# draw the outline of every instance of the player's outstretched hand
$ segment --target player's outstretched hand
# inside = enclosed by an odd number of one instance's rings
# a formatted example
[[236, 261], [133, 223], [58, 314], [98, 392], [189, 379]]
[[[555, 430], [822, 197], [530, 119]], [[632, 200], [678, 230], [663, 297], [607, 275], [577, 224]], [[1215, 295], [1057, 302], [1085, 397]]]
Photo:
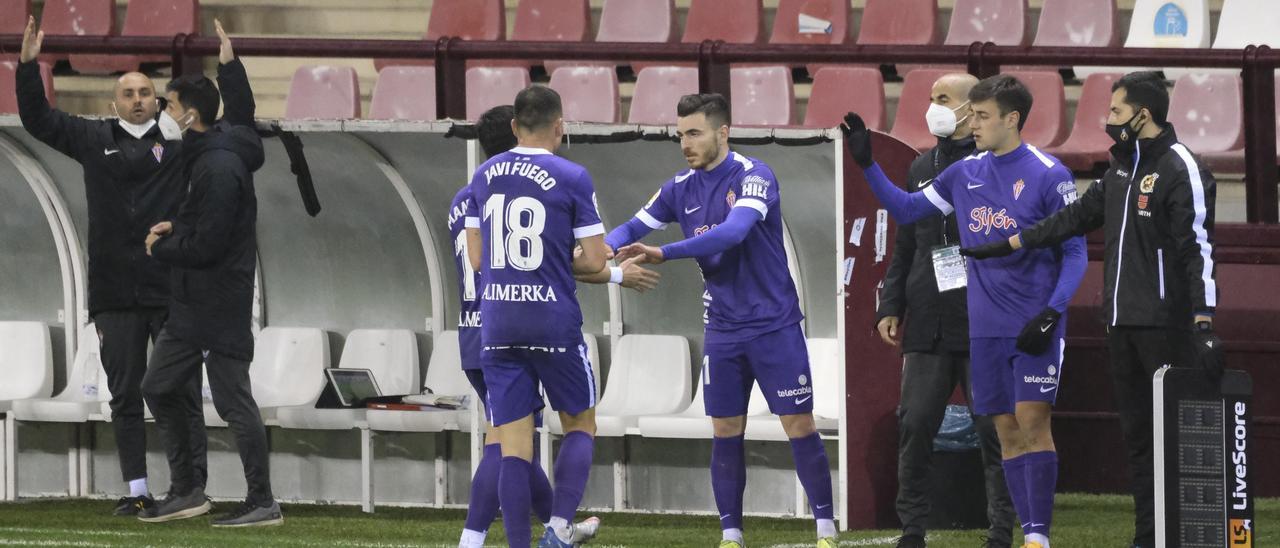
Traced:
[[976, 247], [960, 249], [960, 254], [964, 256], [971, 257], [979, 260], [992, 258], [1003, 257], [1013, 254], [1016, 250], [1009, 239], [1003, 239]]
[[644, 268], [640, 264], [645, 257], [643, 256], [635, 256], [621, 263], [620, 266], [623, 272], [623, 279], [620, 285], [625, 288], [633, 289], [641, 293], [656, 288], [661, 277], [661, 274], [655, 271]]
[[1046, 307], [1043, 311], [1028, 322], [1019, 335], [1016, 342], [1016, 349], [1033, 356], [1038, 356], [1046, 352], [1056, 333], [1056, 327], [1061, 318], [1061, 313], [1054, 309]]
[[36, 58], [40, 53], [44, 36], [43, 31], [39, 31], [36, 26], [34, 16], [29, 16], [28, 23], [25, 29], [19, 57], [20, 62], [28, 62]]
[[660, 248], [639, 243], [634, 243], [623, 247], [618, 250], [615, 256], [615, 260], [625, 262], [633, 258], [639, 258], [638, 263], [643, 264], [660, 264], [665, 261], [664, 255]]
[[1197, 328], [1193, 334], [1193, 342], [1199, 367], [1205, 372], [1211, 382], [1216, 384], [1220, 381], [1224, 370], [1223, 347], [1220, 338], [1213, 332], [1212, 327], [1207, 328]]
[[864, 169], [868, 168], [873, 164], [870, 137], [870, 133], [861, 117], [856, 113], [848, 112], [845, 116], [840, 128], [844, 135], [847, 147], [856, 163]]
[[215, 30], [220, 41], [219, 60], [220, 64], [225, 64], [229, 63], [235, 59], [235, 57], [231, 41], [224, 29], [219, 19], [215, 19]]

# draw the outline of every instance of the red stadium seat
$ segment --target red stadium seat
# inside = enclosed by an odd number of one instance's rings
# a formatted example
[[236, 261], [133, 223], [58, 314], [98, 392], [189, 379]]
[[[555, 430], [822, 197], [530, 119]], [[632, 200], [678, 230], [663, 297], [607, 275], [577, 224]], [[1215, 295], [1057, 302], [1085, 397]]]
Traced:
[[521, 67], [477, 67], [466, 70], [466, 85], [467, 93], [466, 108], [467, 120], [478, 120], [485, 111], [495, 106], [513, 103], [516, 94], [531, 84], [529, 71]]
[[891, 135], [920, 151], [926, 150], [936, 145], [938, 139], [929, 132], [925, 119], [925, 113], [928, 109], [933, 84], [942, 76], [956, 71], [947, 69], [921, 68], [910, 72], [905, 76], [896, 111]]
[[[10, 61], [0, 61], [0, 114], [18, 114], [15, 79], [17, 64], [16, 60]], [[56, 106], [56, 97], [54, 89], [52, 71], [50, 65], [42, 62], [39, 65], [44, 85], [46, 97], [51, 105]]]
[[[106, 36], [114, 34], [115, 18], [115, 0], [46, 0], [39, 23], [41, 30], [47, 35]], [[43, 54], [39, 57], [42, 62], [53, 62], [67, 59], [67, 54]]]
[[644, 68], [638, 72], [632, 96], [628, 118], [628, 123], [650, 125], [671, 125], [677, 123], [676, 104], [683, 95], [697, 93], [699, 88], [697, 69], [688, 67], [656, 66]]
[[674, 42], [678, 35], [678, 25], [674, 0], [606, 0], [600, 13], [599, 28], [596, 38], [597, 42]]
[[993, 42], [999, 45], [1026, 45], [1030, 43], [1028, 28], [1029, 11], [1026, 0], [956, 0], [950, 19], [950, 24], [945, 44], [952, 45], [968, 45], [974, 42]]
[[784, 126], [793, 124], [794, 92], [790, 69], [784, 66], [763, 66], [759, 67], [735, 67], [730, 70], [731, 103], [732, 123], [736, 126]]
[[434, 67], [392, 66], [381, 70], [372, 93], [369, 118], [374, 119], [417, 120], [436, 120], [436, 84]]
[[1055, 71], [1014, 71], [1006, 73], [1017, 78], [1026, 85], [1034, 98], [1031, 111], [1021, 134], [1023, 141], [1040, 148], [1047, 148], [1056, 146], [1066, 139], [1068, 127], [1064, 84], [1060, 75]]
[[686, 20], [682, 43], [697, 43], [706, 40], [723, 40], [730, 43], [757, 43], [761, 41], [763, 24], [763, 8], [761, 0], [691, 0]]
[[29, 17], [31, 13], [31, 0], [0, 0], [0, 13], [6, 13], [5, 17], [0, 18], [0, 34], [23, 34]]
[[1111, 86], [1122, 75], [1115, 73], [1095, 73], [1085, 79], [1077, 105], [1075, 119], [1069, 136], [1066, 141], [1056, 148], [1051, 148], [1046, 151], [1061, 159], [1066, 166], [1076, 171], [1091, 171], [1099, 164], [1106, 164], [1109, 160], [1109, 150], [1113, 143], [1109, 136], [1105, 133], [1105, 125], [1110, 113]]
[[[1235, 151], [1208, 153], [1202, 155], [1211, 169], [1215, 172], [1238, 174], [1245, 172], [1245, 159], [1243, 149]], [[1277, 134], [1280, 137], [1280, 94], [1276, 94], [1276, 112]], [[1280, 150], [1277, 154], [1277, 164], [1280, 165]], [[1280, 74], [1276, 79], [1276, 84], [1280, 87]]]
[[[432, 4], [425, 39], [431, 42], [446, 36], [472, 40], [504, 40], [506, 35], [505, 9], [503, 0], [434, 0]], [[415, 59], [393, 60], [377, 59], [374, 66], [379, 70], [386, 66], [433, 65], [433, 60]]]
[[1034, 41], [1034, 46], [1116, 47], [1120, 45], [1120, 30], [1117, 21], [1117, 11], [1116, 0], [1044, 0]]
[[[511, 40], [542, 41], [569, 41], [574, 42], [591, 41], [591, 26], [590, 7], [587, 0], [521, 0], [518, 6], [514, 25], [511, 36]], [[573, 63], [551, 61], [542, 63], [547, 66], [547, 72], [552, 73], [559, 66], [573, 66]], [[498, 63], [502, 65], [531, 66], [538, 63], [534, 61], [517, 61], [513, 60]]]
[[[197, 0], [130, 0], [121, 36], [172, 36], [180, 33], [195, 34], [199, 32], [199, 5]], [[73, 68], [78, 72], [90, 74], [105, 74], [138, 70], [141, 63], [162, 63], [170, 61], [170, 57], [165, 55], [151, 56], [125, 55], [72, 55], [70, 61]]]
[[1239, 76], [1228, 74], [1187, 74], [1177, 80], [1171, 95], [1168, 120], [1175, 127], [1179, 140], [1196, 153], [1203, 154], [1237, 150], [1243, 146], [1243, 119], [1242, 86]]
[[882, 76], [879, 69], [866, 67], [842, 67], [829, 66], [821, 68], [814, 76], [803, 126], [830, 128], [840, 124], [846, 112], [855, 112], [862, 116], [869, 128], [882, 131], [886, 124], [885, 100]]
[[937, 25], [938, 9], [936, 0], [866, 0], [866, 6], [863, 11], [857, 44], [929, 45], [940, 43]]
[[[848, 40], [848, 29], [850, 9], [848, 0], [780, 0], [775, 12], [775, 16], [769, 44], [845, 44]], [[807, 67], [810, 74], [816, 74], [824, 65], [812, 64]]]
[[551, 76], [549, 86], [560, 94], [563, 102], [563, 118], [567, 121], [585, 122], [616, 123], [620, 121], [618, 81], [614, 67], [590, 66], [581, 67], [562, 67], [555, 70]]
[[300, 67], [294, 72], [286, 98], [285, 119], [348, 119], [359, 118], [361, 114], [361, 100], [357, 75], [353, 67], [342, 66], [309, 65]]

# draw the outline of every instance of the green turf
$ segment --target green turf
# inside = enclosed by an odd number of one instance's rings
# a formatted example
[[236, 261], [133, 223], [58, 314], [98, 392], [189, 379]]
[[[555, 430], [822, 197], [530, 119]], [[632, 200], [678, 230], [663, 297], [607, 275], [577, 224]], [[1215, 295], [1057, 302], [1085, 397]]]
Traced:
[[[112, 502], [80, 499], [49, 499], [0, 504], [0, 545], [37, 546], [327, 546], [343, 547], [456, 546], [464, 514], [461, 510], [382, 508], [372, 516], [350, 506], [284, 505], [286, 523], [280, 527], [222, 530], [210, 529], [206, 516], [168, 524], [143, 524], [133, 519], [108, 516]], [[1059, 495], [1055, 511], [1054, 545], [1063, 548], [1125, 547], [1130, 534], [1131, 506], [1126, 496]], [[717, 521], [712, 517], [623, 514], [601, 514], [603, 524], [599, 539], [591, 546], [715, 546], [718, 539]], [[812, 546], [813, 530], [809, 520], [752, 518], [746, 520], [747, 539], [751, 546]], [[1280, 523], [1280, 499], [1261, 500], [1256, 518], [1263, 525], [1254, 546], [1269, 546], [1280, 538], [1267, 524]], [[977, 547], [982, 531], [939, 531], [931, 533], [930, 547]], [[892, 546], [895, 531], [857, 531], [841, 534], [841, 546]], [[500, 522], [490, 531], [489, 544], [500, 547], [504, 542]], [[228, 510], [233, 504], [221, 502], [215, 510]]]

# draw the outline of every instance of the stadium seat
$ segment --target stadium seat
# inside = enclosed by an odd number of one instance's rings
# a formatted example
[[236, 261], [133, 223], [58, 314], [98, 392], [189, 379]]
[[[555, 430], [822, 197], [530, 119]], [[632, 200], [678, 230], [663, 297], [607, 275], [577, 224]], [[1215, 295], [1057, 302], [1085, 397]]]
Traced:
[[[250, 366], [251, 390], [264, 422], [274, 423], [276, 409], [283, 407], [301, 406], [314, 402], [320, 395], [326, 383], [324, 369], [331, 367], [328, 333], [318, 328], [278, 327], [264, 327], [256, 336], [254, 356]], [[227, 423], [219, 416], [212, 402], [211, 394], [205, 393], [204, 412], [206, 425], [210, 427], [226, 427]], [[208, 386], [207, 373], [203, 385]]]
[[308, 65], [300, 67], [294, 72], [286, 100], [285, 119], [348, 119], [359, 118], [361, 113], [361, 101], [358, 78], [354, 68], [345, 66]]
[[[129, 0], [124, 25], [120, 35], [125, 36], [164, 36], [171, 37], [179, 33], [196, 34], [200, 32], [199, 17], [199, 5], [197, 0]], [[170, 61], [170, 57], [166, 55], [141, 56], [137, 55], [71, 55], [70, 61], [72, 66], [76, 71], [89, 74], [108, 74], [116, 72], [137, 71], [141, 63], [166, 63]]]
[[[847, 43], [849, 33], [850, 3], [846, 0], [780, 0], [776, 9], [769, 44], [833, 44], [838, 45]], [[811, 64], [806, 67], [811, 76], [823, 67], [832, 65]]]
[[600, 12], [599, 28], [596, 37], [597, 42], [672, 42], [677, 40], [678, 24], [674, 0], [606, 0]]
[[[419, 390], [419, 360], [416, 336], [412, 331], [404, 329], [357, 329], [348, 333], [339, 364], [339, 368], [358, 368], [371, 370], [382, 394], [410, 394]], [[366, 409], [317, 409], [314, 401], [306, 404], [279, 408], [276, 413], [276, 423], [281, 427], [299, 429], [339, 430], [351, 429], [363, 424], [365, 417]]]
[[[518, 4], [510, 40], [585, 42], [591, 41], [591, 21], [590, 6], [588, 0], [521, 0]], [[556, 68], [573, 64], [560, 61], [543, 61], [547, 74], [553, 74]], [[504, 66], [532, 66], [539, 63], [532, 61], [505, 60], [497, 64]]]
[[4, 13], [7, 15], [0, 20], [0, 34], [23, 34], [29, 17], [31, 13], [31, 0], [0, 0], [0, 13]]
[[[671, 414], [640, 417], [637, 424], [641, 436], [653, 438], [700, 439], [711, 439], [713, 435], [712, 419], [706, 414], [704, 399], [704, 384], [700, 381], [693, 387], [694, 393], [693, 401], [681, 412]], [[771, 415], [766, 402], [758, 384], [754, 383], [749, 398], [748, 407], [745, 417], [762, 417]]]
[[[431, 394], [454, 396], [468, 396], [473, 394], [473, 390], [462, 368], [459, 341], [459, 334], [456, 330], [443, 332], [434, 336], [432, 351], [423, 386], [423, 394], [429, 390]], [[469, 422], [469, 411], [462, 410], [408, 411], [369, 409], [366, 414], [366, 421], [370, 429], [377, 431], [416, 432], [439, 432], [462, 429]], [[469, 405], [481, 405], [476, 396], [471, 396]]]
[[869, 128], [882, 131], [886, 125], [885, 96], [881, 72], [875, 68], [826, 66], [817, 71], [814, 76], [803, 124], [808, 127], [832, 128], [838, 126], [847, 112], [855, 112], [862, 116]]
[[1041, 148], [1056, 146], [1066, 139], [1068, 127], [1066, 108], [1065, 88], [1060, 74], [1054, 71], [1007, 72], [1027, 85], [1034, 99], [1026, 124], [1021, 133], [1023, 141]]
[[857, 40], [858, 45], [880, 44], [899, 45], [928, 45], [940, 43], [937, 24], [938, 8], [936, 0], [867, 0], [863, 12]]
[[[455, 37], [467, 40], [504, 40], [506, 35], [505, 8], [503, 0], [434, 0], [431, 5], [425, 40], [433, 42], [442, 37]], [[375, 59], [375, 67], [378, 71], [387, 66], [403, 66], [407, 65], [420, 66], [434, 64], [432, 59]], [[468, 61], [468, 67], [472, 66], [475, 61]]]
[[698, 77], [697, 68], [664, 66], [646, 67], [638, 72], [633, 91], [628, 118], [629, 123], [647, 125], [672, 125], [676, 123], [677, 116], [675, 107], [680, 97], [687, 94], [698, 93]]
[[1033, 46], [1114, 47], [1120, 44], [1119, 26], [1117, 22], [1117, 11], [1116, 0], [1044, 0]]
[[1243, 119], [1242, 88], [1240, 78], [1229, 74], [1187, 74], [1176, 80], [1170, 99], [1168, 119], [1175, 128], [1179, 140], [1195, 153], [1202, 154], [1239, 150], [1243, 145]]
[[620, 121], [620, 111], [618, 81], [614, 67], [597, 66], [573, 67], [565, 66], [555, 69], [550, 78], [549, 86], [560, 94], [563, 104], [563, 117], [565, 121], [583, 122], [616, 123]]
[[[18, 110], [16, 94], [16, 79], [17, 60], [0, 61], [0, 114], [16, 114]], [[54, 89], [54, 82], [51, 67], [48, 63], [41, 62], [39, 65], [45, 89], [46, 96], [51, 106], [56, 106], [56, 95]]]
[[[115, 0], [46, 0], [38, 23], [40, 28], [47, 36], [60, 35], [91, 36], [107, 36], [115, 34]], [[52, 63], [69, 58], [66, 53], [40, 54], [40, 61]]]
[[[1124, 47], [1207, 48], [1210, 44], [1210, 13], [1208, 0], [1180, 0], [1176, 2], [1165, 0], [1136, 0], [1133, 6], [1130, 24]], [[1117, 67], [1078, 66], [1074, 70], [1076, 77], [1082, 79], [1095, 72], [1130, 72], [1133, 68]], [[1180, 69], [1174, 69], [1165, 74], [1171, 78], [1176, 78], [1185, 73]]]
[[20, 400], [13, 402], [12, 412], [16, 419], [24, 421], [78, 423], [85, 422], [99, 412], [102, 402], [110, 400], [110, 393], [107, 389], [107, 379], [99, 355], [99, 340], [96, 328], [91, 323], [81, 330], [75, 358], [67, 375], [65, 388], [52, 398], [37, 398]]
[[[813, 388], [813, 412], [817, 430], [830, 432], [837, 429], [841, 408], [844, 404], [844, 394], [839, 373], [839, 344], [837, 339], [807, 339], [807, 347], [810, 361], [811, 375], [810, 383]], [[770, 416], [748, 417], [745, 436], [750, 440], [775, 441], [787, 441], [788, 438], [778, 418]]]
[[35, 398], [47, 398], [51, 396], [54, 381], [52, 340], [48, 325], [38, 321], [0, 321], [0, 369], [4, 375], [4, 382], [0, 384], [0, 412], [6, 412], [10, 410], [14, 401]]
[[936, 145], [938, 139], [930, 134], [925, 119], [925, 114], [930, 103], [931, 89], [938, 78], [955, 71], [934, 68], [922, 69], [907, 72], [899, 98], [891, 135], [920, 151], [924, 151]]
[[436, 77], [434, 67], [408, 66], [388, 66], [379, 71], [378, 78], [372, 93], [369, 118], [376, 119], [410, 120], [427, 121], [436, 119]]
[[597, 408], [597, 437], [616, 437], [625, 435], [638, 424], [639, 417], [675, 413], [688, 407], [691, 396], [691, 368], [689, 342], [682, 336], [632, 334], [621, 336], [613, 353], [606, 388]]
[[[1243, 149], [1234, 151], [1205, 153], [1201, 155], [1210, 168], [1216, 173], [1222, 173], [1241, 174], [1245, 172], [1245, 158]], [[1277, 135], [1280, 135], [1280, 93], [1275, 95], [1277, 107], [1276, 111]], [[1280, 165], [1280, 150], [1277, 154], [1277, 164]], [[1280, 87], [1280, 74], [1276, 79], [1276, 84]]]
[[757, 43], [761, 41], [763, 24], [763, 6], [761, 0], [690, 0], [682, 42], [687, 43], [697, 43], [707, 40], [722, 40], [729, 43]]
[[1264, 44], [1280, 46], [1280, 41], [1276, 35], [1276, 29], [1280, 27], [1280, 4], [1270, 0], [1224, 0], [1221, 10], [1213, 45], [1214, 49], [1242, 49], [1249, 45], [1260, 45]]
[[1074, 171], [1091, 171], [1099, 164], [1107, 164], [1110, 156], [1109, 150], [1113, 143], [1104, 130], [1110, 112], [1111, 86], [1122, 75], [1114, 73], [1095, 73], [1086, 78], [1082, 87], [1071, 132], [1067, 140], [1057, 147], [1046, 150]]
[[968, 45], [974, 42], [992, 42], [998, 45], [1026, 45], [1030, 43], [1028, 28], [1029, 13], [1027, 0], [956, 0], [951, 15], [949, 28], [945, 44], [950, 45]]
[[530, 75], [527, 69], [520, 67], [478, 67], [466, 69], [466, 87], [467, 91], [466, 110], [468, 120], [478, 120], [485, 111], [495, 106], [513, 103], [516, 94], [530, 85]]
[[784, 66], [761, 66], [759, 67], [735, 67], [730, 70], [731, 108], [733, 126], [784, 126], [793, 124], [794, 92], [790, 69]]

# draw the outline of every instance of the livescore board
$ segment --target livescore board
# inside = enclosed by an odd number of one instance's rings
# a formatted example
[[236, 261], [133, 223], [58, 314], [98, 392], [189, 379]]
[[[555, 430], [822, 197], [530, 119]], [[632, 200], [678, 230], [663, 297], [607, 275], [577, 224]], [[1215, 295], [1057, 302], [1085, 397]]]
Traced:
[[1252, 383], [1248, 373], [1228, 369], [1224, 374], [1218, 391], [1199, 369], [1165, 367], [1155, 374], [1153, 384], [1154, 466], [1157, 548], [1253, 548], [1255, 535], [1253, 497], [1250, 483], [1248, 451], [1250, 444]]

